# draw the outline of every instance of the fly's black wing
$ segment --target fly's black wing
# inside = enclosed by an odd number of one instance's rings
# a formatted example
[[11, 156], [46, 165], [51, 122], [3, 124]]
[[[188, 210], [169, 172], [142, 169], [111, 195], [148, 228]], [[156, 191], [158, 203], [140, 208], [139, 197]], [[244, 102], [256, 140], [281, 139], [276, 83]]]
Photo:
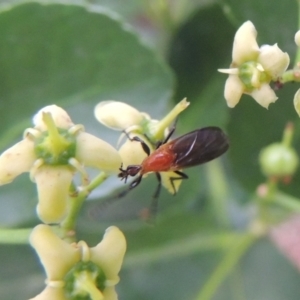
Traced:
[[186, 168], [205, 163], [214, 159], [220, 156], [227, 151], [229, 147], [228, 138], [220, 128], [216, 127], [204, 127], [206, 128], [199, 129], [186, 134], [174, 140], [169, 143], [173, 152], [177, 154], [176, 159], [172, 165], [176, 168]]

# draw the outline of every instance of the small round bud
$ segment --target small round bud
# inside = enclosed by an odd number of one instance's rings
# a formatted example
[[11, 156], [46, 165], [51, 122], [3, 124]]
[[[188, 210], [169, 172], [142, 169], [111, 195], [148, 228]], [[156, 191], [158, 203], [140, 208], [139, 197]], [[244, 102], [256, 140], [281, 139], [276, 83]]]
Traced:
[[282, 178], [283, 177], [290, 176], [294, 174], [297, 168], [299, 163], [299, 159], [296, 151], [292, 148], [280, 143], [275, 143], [268, 146], [261, 151], [259, 158], [260, 163], [262, 171], [266, 176], [273, 176]]

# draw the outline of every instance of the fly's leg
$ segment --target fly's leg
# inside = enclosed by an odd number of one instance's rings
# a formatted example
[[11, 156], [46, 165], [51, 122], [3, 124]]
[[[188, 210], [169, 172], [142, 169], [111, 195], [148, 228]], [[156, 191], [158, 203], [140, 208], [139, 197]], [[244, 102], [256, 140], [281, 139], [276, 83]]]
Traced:
[[188, 179], [188, 176], [184, 173], [183, 172], [176, 170], [178, 171], [174, 171], [174, 174], [175, 172], [178, 176], [179, 174], [179, 177], [170, 177], [170, 181], [174, 192], [174, 196], [176, 193], [176, 187], [175, 189], [174, 181], [179, 180]]
[[139, 137], [135, 136], [132, 139], [129, 135], [125, 130], [124, 132], [129, 140], [131, 141], [135, 141], [140, 142], [143, 149], [145, 153], [149, 156], [150, 154], [150, 149], [146, 143], [141, 139]]

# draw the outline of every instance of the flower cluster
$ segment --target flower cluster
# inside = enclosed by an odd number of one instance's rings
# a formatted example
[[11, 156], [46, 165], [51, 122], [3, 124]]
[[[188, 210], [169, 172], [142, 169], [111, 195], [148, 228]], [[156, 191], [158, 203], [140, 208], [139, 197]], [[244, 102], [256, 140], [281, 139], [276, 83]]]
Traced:
[[276, 82], [286, 70], [290, 61], [288, 54], [284, 52], [282, 52], [276, 44], [272, 46], [266, 45], [259, 47], [256, 41], [257, 32], [252, 22], [247, 21], [239, 28], [235, 35], [232, 53], [232, 61], [230, 69], [219, 69], [220, 72], [229, 74], [225, 87], [224, 95], [229, 107], [234, 107], [240, 100], [242, 94], [248, 94], [263, 107], [268, 108], [269, 104], [276, 101], [277, 97], [274, 91], [269, 85], [271, 81]]
[[[184, 98], [160, 121], [153, 119], [147, 114], [139, 111], [125, 103], [114, 101], [105, 101], [98, 104], [95, 109], [95, 116], [99, 122], [106, 126], [115, 130], [119, 130], [125, 132], [127, 136], [131, 137], [136, 136], [141, 140], [147, 144], [151, 152], [155, 150], [157, 143], [163, 141], [168, 133], [168, 128], [176, 119], [179, 113], [180, 113], [190, 105]], [[140, 165], [147, 155], [144, 151], [139, 142], [129, 140], [128, 138], [119, 149], [119, 153], [122, 159], [123, 168], [125, 168], [129, 165]], [[171, 177], [179, 177], [175, 172], [161, 172], [161, 181], [163, 186], [172, 194], [176, 193], [181, 183], [181, 180], [174, 181], [175, 192], [170, 180]]]
[[121, 164], [121, 159], [118, 153], [111, 145], [100, 139], [85, 132], [81, 125], [74, 125], [66, 112], [61, 108], [55, 105], [51, 105], [40, 110], [33, 119], [34, 127], [29, 129], [25, 130], [23, 140], [5, 151], [0, 157], [0, 184], [7, 184], [23, 172], [30, 172], [31, 181], [36, 182], [39, 202], [37, 207], [37, 211], [40, 218], [44, 223], [57, 223], [63, 220], [68, 211], [68, 198], [70, 191], [71, 185], [75, 171], [79, 171], [83, 179], [83, 184], [88, 183], [88, 178], [84, 166], [96, 168], [106, 172], [117, 172]]
[[30, 242], [38, 254], [47, 274], [46, 287], [41, 293], [31, 300], [48, 300], [53, 299], [57, 300], [78, 299], [89, 299], [118, 300], [114, 286], [119, 282], [119, 278], [118, 274], [120, 270], [126, 249], [126, 241], [124, 235], [118, 228], [113, 226], [108, 228], [105, 233], [103, 240], [97, 246], [90, 248], [83, 241], [76, 243], [70, 244], [60, 239], [53, 231], [50, 226], [41, 224], [34, 228], [30, 237]]

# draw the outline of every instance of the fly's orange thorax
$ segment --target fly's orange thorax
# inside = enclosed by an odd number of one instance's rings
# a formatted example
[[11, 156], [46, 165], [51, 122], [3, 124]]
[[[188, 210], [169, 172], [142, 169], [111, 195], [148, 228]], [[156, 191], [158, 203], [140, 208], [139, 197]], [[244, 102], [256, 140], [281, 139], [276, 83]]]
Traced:
[[164, 145], [163, 145], [152, 153], [143, 161], [141, 173], [144, 174], [150, 172], [159, 172], [170, 171], [171, 168], [176, 157], [176, 153], [175, 155], [171, 150], [172, 149], [166, 145], [168, 144]]

